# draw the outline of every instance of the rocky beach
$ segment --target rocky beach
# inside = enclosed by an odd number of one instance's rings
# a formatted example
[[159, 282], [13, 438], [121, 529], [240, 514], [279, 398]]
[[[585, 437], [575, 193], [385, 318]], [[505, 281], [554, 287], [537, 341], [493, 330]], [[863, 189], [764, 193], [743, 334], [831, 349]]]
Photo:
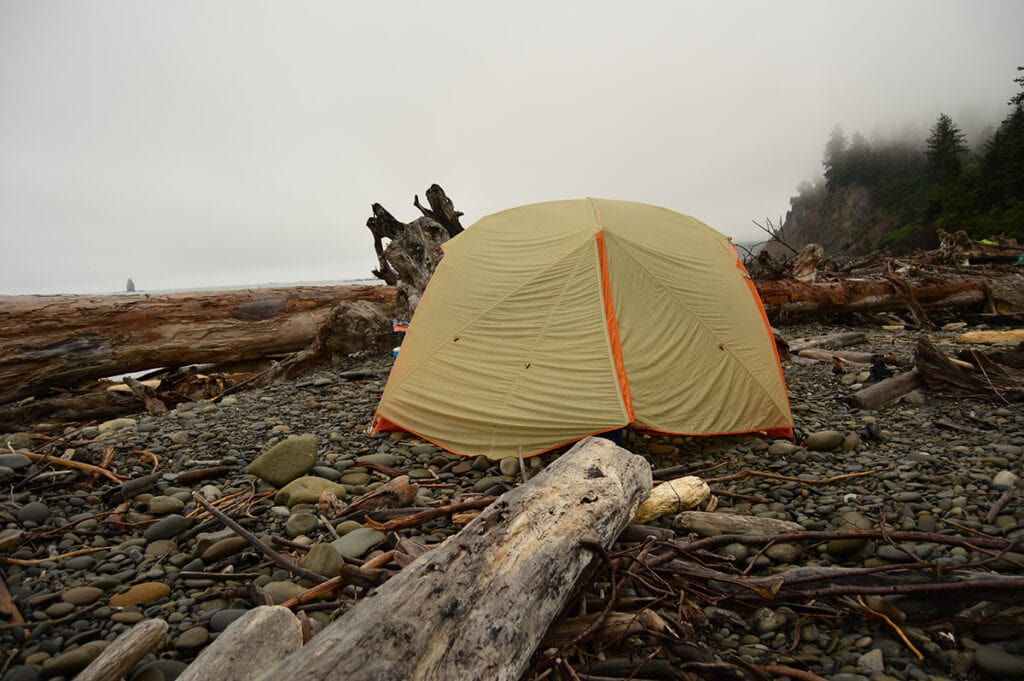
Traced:
[[[557, 456], [556, 452], [525, 461], [458, 457], [406, 433], [369, 437], [366, 430], [390, 369], [391, 356], [354, 356], [337, 366], [310, 372], [281, 385], [242, 392], [214, 401], [185, 402], [166, 414], [6, 434], [1, 455], [0, 556], [9, 597], [0, 626], [0, 680], [71, 679], [115, 639], [141, 620], [160, 619], [169, 625], [164, 645], [128, 672], [130, 681], [171, 681], [236, 619], [259, 603], [284, 603], [312, 586], [259, 554], [250, 543], [204, 511], [192, 495], [200, 495], [302, 567], [330, 578], [345, 564], [401, 569], [386, 554], [401, 537], [432, 547], [458, 531], [467, 518], [446, 516], [398, 532], [380, 532], [358, 517], [332, 521], [321, 495], [333, 493], [341, 507], [404, 473], [416, 487], [414, 506], [428, 507], [504, 493]], [[1019, 477], [1024, 456], [1024, 414], [1018, 406], [989, 396], [961, 397], [920, 389], [879, 410], [858, 410], [846, 398], [873, 379], [864, 365], [837, 374], [831, 362], [784, 364], [796, 429], [795, 442], [749, 436], [696, 438], [626, 434], [622, 447], [647, 458], [655, 471], [678, 466], [710, 482], [714, 496], [704, 510], [788, 521], [811, 533], [855, 528], [914, 533], [915, 542], [883, 537], [777, 542], [764, 549], [738, 541], [713, 548], [720, 565], [742, 576], [774, 575], [799, 567], [894, 568], [930, 575], [959, 570], [1019, 577], [1024, 571], [1024, 508]], [[719, 660], [743, 666], [787, 670], [763, 678], [825, 678], [834, 681], [1024, 678], [1024, 627], [1020, 600], [928, 595], [840, 596], [799, 604], [766, 600], [755, 609], [715, 599], [694, 583], [686, 637]], [[674, 657], [642, 636], [573, 671], [577, 678], [697, 679]], [[920, 333], [865, 327], [866, 341], [858, 350], [909, 357]], [[315, 632], [366, 592], [352, 587], [301, 607]], [[685, 513], [651, 523], [681, 540], [713, 535], [721, 530], [684, 519]], [[781, 329], [787, 340], [823, 335], [835, 328], [811, 325]], [[952, 351], [952, 334], [940, 329], [927, 334], [938, 348]], [[70, 468], [54, 460], [88, 463], [112, 474]], [[1001, 540], [1002, 550], [970, 545], [970, 539]], [[550, 678], [572, 678], [549, 664]], [[963, 538], [945, 544], [927, 537]], [[622, 673], [624, 658], [636, 664]]]

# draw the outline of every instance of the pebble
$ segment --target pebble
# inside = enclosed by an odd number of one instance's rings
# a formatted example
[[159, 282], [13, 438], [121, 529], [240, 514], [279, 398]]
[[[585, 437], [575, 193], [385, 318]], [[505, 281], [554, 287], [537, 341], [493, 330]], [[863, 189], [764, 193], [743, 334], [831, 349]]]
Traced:
[[205, 645], [209, 641], [210, 633], [208, 629], [202, 626], [196, 626], [184, 630], [177, 638], [174, 642], [173, 647], [178, 650], [198, 648]]
[[50, 514], [48, 506], [40, 502], [31, 502], [21, 507], [17, 512], [16, 517], [21, 523], [31, 523], [34, 525], [38, 525], [42, 524], [46, 521]]
[[179, 660], [163, 659], [158, 659], [141, 664], [133, 672], [129, 681], [172, 681], [182, 674], [187, 667], [185, 663]]
[[103, 589], [91, 586], [79, 586], [68, 589], [61, 594], [61, 598], [64, 602], [78, 606], [82, 606], [91, 604], [100, 599], [105, 594]]
[[312, 470], [317, 463], [318, 437], [314, 434], [308, 434], [290, 436], [279, 442], [257, 458], [246, 468], [248, 472], [275, 487], [281, 488]]
[[348, 492], [344, 486], [326, 479], [314, 476], [305, 476], [293, 480], [280, 490], [274, 498], [274, 503], [290, 507], [300, 504], [316, 504], [322, 492], [329, 492], [341, 499], [346, 498]]
[[98, 429], [98, 433], [108, 433], [121, 430], [136, 428], [138, 422], [134, 419], [125, 417], [123, 418], [117, 418], [106, 421], [99, 424]]
[[143, 538], [147, 541], [155, 541], [172, 539], [186, 530], [190, 524], [189, 520], [182, 516], [174, 514], [166, 516], [158, 522], [148, 527], [143, 534]]
[[[51, 497], [19, 490], [19, 481], [38, 469], [20, 455], [0, 454], [0, 465], [14, 491], [7, 512], [0, 508], [0, 550], [28, 559], [92, 546], [109, 550], [34, 566], [8, 566], [7, 580], [13, 597], [33, 629], [31, 641], [9, 670], [28, 668], [39, 677], [40, 665], [74, 650], [83, 636], [106, 641], [144, 617], [160, 617], [171, 623], [167, 655], [180, 659], [140, 663], [129, 676], [130, 681], [167, 681], [250, 606], [244, 600], [213, 596], [221, 588], [255, 583], [278, 604], [304, 591], [307, 585], [260, 558], [228, 530], [204, 516], [188, 519], [193, 489], [215, 499], [247, 495], [254, 480], [277, 487], [245, 469], [289, 438], [287, 430], [317, 438], [298, 475], [337, 485], [334, 493], [344, 501], [392, 477], [360, 464], [371, 463], [399, 469], [441, 486], [421, 489], [416, 504], [432, 503], [470, 492], [499, 493], [520, 483], [519, 459], [459, 458], [411, 436], [366, 437], [365, 431], [385, 382], [387, 359], [379, 360], [381, 380], [336, 381], [332, 369], [317, 370], [307, 379], [233, 395], [211, 410], [209, 403], [192, 403], [172, 412], [103, 430], [117, 439], [88, 443], [102, 434], [90, 426], [73, 435], [80, 454], [97, 457], [113, 442], [118, 448], [116, 472], [137, 479], [150, 473], [150, 462], [128, 454], [135, 448], [155, 452], [163, 462], [153, 485], [132, 499], [122, 527], [82, 517], [112, 511], [123, 499], [109, 496], [109, 482]], [[801, 447], [789, 441], [740, 436], [707, 439], [627, 434], [625, 447], [646, 453], [654, 468], [704, 461], [725, 465], [714, 476], [750, 469], [815, 480], [854, 472], [868, 474], [817, 486], [755, 477], [721, 484], [722, 489], [764, 500], [718, 497], [719, 511], [782, 521], [810, 530], [876, 526], [880, 517], [892, 528], [930, 532], [948, 531], [947, 519], [987, 533], [1024, 539], [1024, 509], [1010, 502], [991, 525], [983, 518], [1004, 489], [1018, 489], [1024, 443], [1024, 417], [1019, 410], [996, 408], [988, 401], [923, 394], [922, 404], [896, 404], [871, 412], [852, 409], [843, 400], [849, 391], [826, 364], [785, 366]], [[769, 663], [794, 655], [803, 667], [825, 678], [938, 681], [974, 674], [1015, 678], [1001, 666], [1019, 664], [1015, 623], [978, 629], [973, 640], [961, 631], [938, 652], [951, 668], [932, 655], [918, 663], [884, 623], [867, 617], [809, 619], [776, 606], [754, 618], [750, 610], [711, 617], [707, 627], [695, 627], [694, 634], [718, 654]], [[266, 499], [228, 511], [261, 538], [292, 537], [313, 548], [291, 554], [311, 568], [329, 575], [341, 560], [337, 543], [350, 557], [361, 559], [388, 539], [354, 520], [338, 523], [336, 541], [318, 518], [318, 493], [302, 499]], [[735, 543], [715, 551], [734, 560], [737, 569], [764, 576], [795, 566], [866, 566], [910, 559], [903, 551], [882, 541], [840, 539], [825, 546], [796, 542], [761, 548]], [[955, 616], [960, 607], [950, 599], [922, 598], [897, 604], [915, 622]], [[982, 558], [967, 550], [924, 544], [903, 544], [921, 557], [951, 567]], [[460, 527], [442, 519], [396, 535], [435, 545]], [[154, 582], [164, 584], [169, 593], [141, 605], [116, 606], [121, 591]], [[170, 473], [221, 464], [233, 467], [227, 475], [181, 486]], [[179, 570], [256, 571], [260, 576], [239, 581], [176, 578]], [[48, 509], [45, 518], [21, 520], [17, 513], [38, 502]], [[79, 588], [96, 589], [82, 606], [63, 599]], [[545, 454], [525, 461], [531, 473], [552, 458]], [[978, 432], [961, 432], [935, 426], [940, 421], [964, 425]], [[28, 523], [50, 532], [44, 541], [25, 541], [39, 531]], [[887, 341], [871, 351], [906, 350]], [[679, 525], [680, 536], [705, 531]], [[0, 657], [10, 649], [10, 639], [0, 639]], [[43, 439], [24, 435], [29, 448]], [[797, 632], [797, 648], [786, 653]], [[993, 562], [988, 568], [1014, 570]]]
[[368, 528], [359, 528], [348, 533], [331, 543], [338, 554], [352, 558], [362, 558], [372, 548], [386, 539], [386, 535], [382, 532]]
[[830, 451], [838, 448], [842, 446], [845, 436], [840, 432], [836, 430], [826, 430], [809, 434], [805, 440], [806, 447], [813, 451]]
[[[312, 546], [299, 562], [301, 567], [326, 577], [333, 577], [339, 574], [342, 562], [340, 551], [336, 546], [328, 543], [317, 543]], [[343, 538], [336, 541], [342, 541]]]
[[320, 520], [317, 516], [311, 513], [295, 513], [290, 515], [286, 523], [285, 528], [286, 534], [292, 538], [310, 533], [319, 526]]
[[168, 584], [161, 582], [146, 582], [130, 587], [125, 593], [115, 594], [110, 597], [109, 601], [112, 606], [120, 607], [139, 604], [144, 604], [156, 601], [166, 597], [171, 593], [171, 589]]
[[978, 646], [974, 652], [974, 662], [976, 667], [986, 673], [998, 678], [1024, 679], [1024, 656], [1013, 654], [998, 645], [989, 644]]

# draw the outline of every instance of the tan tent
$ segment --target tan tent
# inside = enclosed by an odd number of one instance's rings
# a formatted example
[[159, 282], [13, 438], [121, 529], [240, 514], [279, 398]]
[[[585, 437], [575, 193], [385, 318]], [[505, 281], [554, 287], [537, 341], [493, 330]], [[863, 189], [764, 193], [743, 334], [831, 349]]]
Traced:
[[537, 454], [584, 437], [629, 426], [665, 433], [702, 435], [753, 432], [790, 436], [793, 424], [784, 381], [771, 330], [754, 287], [728, 238], [693, 218], [647, 204], [587, 198], [527, 205], [485, 217], [445, 245], [445, 255], [426, 289], [397, 358], [374, 419], [374, 430], [408, 430], [455, 453], [496, 457]]

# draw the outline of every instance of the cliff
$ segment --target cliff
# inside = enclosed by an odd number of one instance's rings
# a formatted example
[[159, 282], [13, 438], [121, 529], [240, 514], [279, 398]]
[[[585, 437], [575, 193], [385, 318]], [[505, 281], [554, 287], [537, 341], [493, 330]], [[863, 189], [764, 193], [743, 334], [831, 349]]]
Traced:
[[[793, 198], [780, 232], [781, 239], [797, 250], [809, 243], [818, 243], [823, 247], [827, 256], [831, 258], [865, 255], [878, 248], [884, 234], [895, 225], [895, 217], [881, 209], [873, 199], [869, 189], [858, 185], [848, 185], [829, 191], [821, 191]], [[774, 241], [766, 245], [765, 249], [772, 257], [786, 259], [792, 257], [792, 251]]]

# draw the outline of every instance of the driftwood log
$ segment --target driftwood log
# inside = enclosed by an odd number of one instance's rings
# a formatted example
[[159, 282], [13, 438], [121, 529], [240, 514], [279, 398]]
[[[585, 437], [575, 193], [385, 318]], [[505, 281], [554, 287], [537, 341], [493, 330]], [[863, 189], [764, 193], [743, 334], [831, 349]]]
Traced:
[[[908, 307], [905, 298], [887, 280], [865, 280], [807, 283], [792, 280], [754, 280], [770, 320], [774, 323], [831, 314], [865, 312], [901, 311]], [[987, 287], [983, 280], [952, 278], [929, 282], [908, 282], [909, 292], [923, 309], [950, 308], [980, 311], [986, 301]]]
[[279, 606], [258, 606], [235, 621], [203, 651], [179, 677], [178, 681], [250, 681], [260, 675], [268, 667], [301, 648], [303, 641], [301, 622], [287, 608]]
[[599, 437], [584, 440], [522, 486], [508, 492], [448, 541], [410, 564], [367, 599], [363, 599], [300, 650], [266, 672], [260, 679], [303, 679], [309, 681], [332, 679], [466, 679], [519, 680], [550, 624], [573, 593], [579, 579], [627, 525], [632, 514], [651, 489], [650, 467], [643, 459]]
[[877, 409], [890, 403], [902, 396], [924, 386], [920, 370], [915, 368], [908, 371], [903, 372], [864, 388], [851, 395], [848, 400], [851, 405], [860, 409], [872, 410]]
[[167, 621], [159, 619], [148, 619], [138, 623], [121, 635], [81, 672], [74, 678], [78, 681], [118, 681], [126, 676], [133, 666], [147, 655], [163, 647], [168, 629]]
[[322, 322], [339, 303], [359, 300], [385, 304], [394, 299], [394, 290], [385, 286], [351, 286], [296, 287], [165, 294], [123, 294], [103, 296], [0, 296], [0, 404], [39, 394], [51, 387], [74, 386], [86, 380], [159, 367], [237, 361], [296, 351], [308, 345]]

